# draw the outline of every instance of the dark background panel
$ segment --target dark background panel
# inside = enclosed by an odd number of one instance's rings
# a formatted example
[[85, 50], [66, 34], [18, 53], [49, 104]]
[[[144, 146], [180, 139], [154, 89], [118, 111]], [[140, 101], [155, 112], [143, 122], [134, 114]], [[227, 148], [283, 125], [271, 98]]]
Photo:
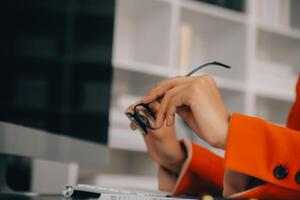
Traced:
[[0, 121], [4, 121], [31, 127], [98, 143], [107, 143], [108, 121], [112, 75], [112, 65], [111, 61], [114, 19], [114, 1], [108, 0], [0, 0], [0, 65], [2, 70], [0, 74]]

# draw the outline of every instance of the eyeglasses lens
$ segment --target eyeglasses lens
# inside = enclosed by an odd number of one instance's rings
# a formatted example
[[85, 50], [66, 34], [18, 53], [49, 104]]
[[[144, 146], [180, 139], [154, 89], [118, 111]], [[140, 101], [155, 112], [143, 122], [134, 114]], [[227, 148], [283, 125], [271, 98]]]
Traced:
[[150, 111], [143, 106], [142, 105], [138, 105], [137, 107], [136, 105], [135, 112], [139, 117], [140, 122], [144, 124], [147, 128], [154, 129], [155, 129], [155, 122], [156, 122], [154, 117], [150, 112]]

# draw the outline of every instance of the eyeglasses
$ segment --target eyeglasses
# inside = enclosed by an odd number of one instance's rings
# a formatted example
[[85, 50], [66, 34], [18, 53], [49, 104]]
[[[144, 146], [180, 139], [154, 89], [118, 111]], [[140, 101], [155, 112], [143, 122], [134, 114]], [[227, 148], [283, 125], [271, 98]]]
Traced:
[[[150, 109], [150, 104], [152, 103], [146, 104], [141, 103], [136, 105], [135, 105], [133, 109], [133, 113], [127, 112], [125, 114], [130, 120], [131, 122], [135, 124], [142, 134], [145, 135], [147, 134], [147, 129], [150, 129], [155, 130], [156, 117], [154, 112]], [[201, 69], [208, 66], [218, 66], [229, 69], [232, 67], [219, 62], [211, 62], [202, 65], [192, 70], [192, 71], [184, 76], [189, 77], [193, 75]]]

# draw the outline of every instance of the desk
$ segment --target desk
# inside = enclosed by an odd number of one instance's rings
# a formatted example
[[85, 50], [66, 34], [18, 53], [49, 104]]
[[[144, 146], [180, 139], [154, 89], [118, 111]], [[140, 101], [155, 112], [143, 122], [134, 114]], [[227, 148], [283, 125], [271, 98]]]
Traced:
[[[83, 200], [87, 199], [92, 200], [98, 200], [98, 198], [66, 198], [61, 195], [38, 195], [32, 196], [16, 194], [1, 194], [0, 192], [0, 200], [36, 200]], [[214, 197], [213, 200], [226, 200], [226, 198], [218, 197]], [[198, 199], [201, 200], [201, 198]], [[176, 198], [174, 199], [176, 200]]]
[[[1, 194], [0, 192], [0, 200], [33, 200], [84, 200], [82, 197], [81, 199], [75, 198], [65, 198], [61, 195], [35, 195], [28, 196], [30, 195], [11, 194]], [[95, 198], [95, 200], [98, 200], [98, 198]], [[88, 198], [92, 200], [94, 199]]]

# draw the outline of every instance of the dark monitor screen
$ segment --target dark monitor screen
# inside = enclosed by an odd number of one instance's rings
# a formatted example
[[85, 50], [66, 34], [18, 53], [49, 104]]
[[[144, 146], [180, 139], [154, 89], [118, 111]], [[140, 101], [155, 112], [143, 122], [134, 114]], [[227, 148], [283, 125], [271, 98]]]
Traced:
[[54, 134], [63, 135], [103, 144], [107, 143], [109, 116], [108, 118], [112, 78], [112, 51], [114, 16], [114, 0], [0, 0], [0, 121], [8, 122], [48, 131]]

